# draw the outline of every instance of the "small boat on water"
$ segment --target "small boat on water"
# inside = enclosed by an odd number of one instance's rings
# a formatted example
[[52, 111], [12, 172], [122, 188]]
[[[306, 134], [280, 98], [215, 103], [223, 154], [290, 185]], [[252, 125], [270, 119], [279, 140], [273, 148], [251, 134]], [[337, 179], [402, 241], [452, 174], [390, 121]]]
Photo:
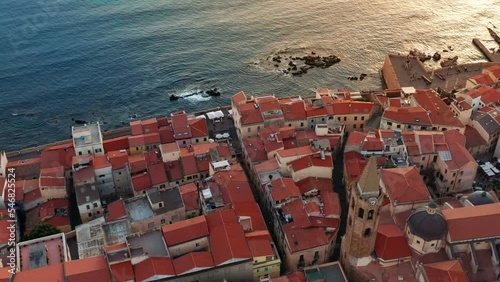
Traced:
[[218, 90], [217, 88], [213, 88], [206, 91], [200, 91], [185, 95], [179, 96], [172, 94], [169, 97], [170, 101], [175, 101], [181, 98], [184, 98], [196, 95], [200, 95], [203, 97], [212, 97], [221, 96], [221, 94]]

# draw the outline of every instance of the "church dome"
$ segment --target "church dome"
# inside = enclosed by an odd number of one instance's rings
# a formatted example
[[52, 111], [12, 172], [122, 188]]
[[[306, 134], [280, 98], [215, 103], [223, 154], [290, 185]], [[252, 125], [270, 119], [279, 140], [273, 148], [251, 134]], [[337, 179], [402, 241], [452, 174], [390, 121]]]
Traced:
[[487, 204], [495, 203], [495, 200], [491, 194], [484, 191], [477, 191], [472, 193], [466, 198], [475, 206]]
[[448, 230], [446, 221], [440, 211], [439, 211], [436, 203], [431, 203], [426, 207], [420, 207], [413, 211], [407, 220], [407, 224], [409, 228], [411, 233], [415, 235], [420, 237], [426, 241], [429, 241], [443, 239], [446, 234]]

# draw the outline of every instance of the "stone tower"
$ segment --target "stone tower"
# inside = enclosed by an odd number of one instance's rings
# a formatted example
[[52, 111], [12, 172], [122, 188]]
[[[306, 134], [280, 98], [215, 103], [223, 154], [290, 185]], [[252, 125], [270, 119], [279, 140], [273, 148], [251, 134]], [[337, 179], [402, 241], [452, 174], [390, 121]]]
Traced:
[[381, 189], [379, 185], [379, 179], [377, 170], [376, 157], [372, 156], [368, 161], [357, 184], [351, 193], [349, 202], [346, 232], [342, 240], [341, 249], [341, 260], [346, 270], [352, 267], [365, 266], [371, 262], [371, 253], [373, 252], [379, 223], [379, 215], [383, 197]]

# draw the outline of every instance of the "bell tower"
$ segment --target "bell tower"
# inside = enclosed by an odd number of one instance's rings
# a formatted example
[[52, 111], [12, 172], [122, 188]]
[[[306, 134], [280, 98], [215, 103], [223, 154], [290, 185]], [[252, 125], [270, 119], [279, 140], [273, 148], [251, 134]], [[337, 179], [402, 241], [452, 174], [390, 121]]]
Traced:
[[341, 248], [341, 261], [347, 271], [351, 267], [365, 266], [371, 262], [371, 253], [373, 252], [379, 223], [379, 216], [383, 198], [383, 194], [379, 185], [379, 179], [377, 170], [376, 157], [372, 156], [368, 161], [363, 171], [357, 184], [351, 193], [349, 201], [346, 232], [342, 239]]

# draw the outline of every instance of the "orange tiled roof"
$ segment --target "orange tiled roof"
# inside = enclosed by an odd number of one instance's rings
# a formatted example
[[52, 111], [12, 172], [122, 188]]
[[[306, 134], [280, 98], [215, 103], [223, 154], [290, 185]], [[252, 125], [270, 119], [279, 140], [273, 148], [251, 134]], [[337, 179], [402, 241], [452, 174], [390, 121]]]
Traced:
[[172, 246], [206, 236], [209, 234], [207, 222], [204, 216], [200, 216], [193, 218], [167, 225], [162, 226], [162, 230], [167, 246]]
[[113, 202], [109, 204], [108, 204], [107, 208], [108, 212], [105, 218], [107, 222], [113, 221], [113, 220], [125, 217], [127, 216], [127, 213], [124, 206], [123, 202], [120, 198], [119, 200]]
[[114, 279], [113, 281], [116, 282], [125, 282], [134, 280], [134, 271], [131, 260], [127, 260], [123, 261], [111, 264], [110, 265], [111, 272]]
[[375, 244], [375, 250], [377, 257], [381, 258], [385, 260], [391, 260], [401, 258], [410, 257], [411, 255], [409, 247], [405, 237], [402, 231], [398, 226], [393, 224], [387, 225], [379, 225], [378, 231]]
[[158, 276], [163, 277], [163, 276], [168, 277], [176, 275], [173, 264], [172, 263], [172, 259], [168, 257], [150, 257], [138, 263], [133, 266], [134, 270], [135, 276], [136, 281], [143, 281], [150, 278]]
[[424, 264], [423, 267], [425, 270], [426, 275], [430, 281], [449, 282], [467, 282], [469, 281], [459, 260], [452, 260], [451, 261], [447, 261], [432, 263]]
[[191, 252], [173, 260], [173, 264], [177, 275], [181, 275], [191, 270], [196, 269], [200, 270], [202, 269], [211, 268], [215, 266], [212, 256], [210, 252]]
[[96, 256], [96, 257], [74, 260], [65, 262], [65, 271], [68, 282], [86, 282], [90, 281], [95, 282], [107, 282], [111, 281], [111, 277], [108, 268], [108, 264], [104, 256]]
[[242, 227], [238, 222], [236, 215], [234, 210], [218, 210], [210, 213], [206, 216], [208, 225], [210, 232], [210, 244], [214, 265], [220, 265], [235, 259], [247, 259], [252, 257], [251, 253], [245, 238]]
[[287, 165], [290, 165], [293, 169], [293, 171], [297, 172], [310, 167], [318, 167], [333, 168], [333, 164], [332, 157], [330, 156], [325, 156], [324, 161], [320, 156], [316, 156], [308, 155], [301, 158], [291, 162]]
[[493, 83], [493, 81], [489, 75], [485, 74], [480, 74], [470, 77], [470, 79], [475, 81], [477, 85], [478, 84], [489, 84]]
[[298, 197], [302, 196], [299, 189], [295, 183], [291, 178], [280, 178], [273, 180], [271, 183], [273, 188], [270, 192], [273, 201], [277, 201], [276, 202], [288, 199], [291, 198]]
[[[463, 241], [485, 238], [500, 237], [500, 225], [497, 223], [500, 222], [500, 203], [493, 203], [491, 204], [442, 210], [442, 213], [448, 224], [448, 234], [450, 242]], [[488, 229], [483, 227], [488, 226]]]
[[387, 188], [389, 196], [394, 204], [407, 203], [411, 203], [423, 201], [430, 201], [431, 197], [424, 182], [423, 181], [421, 176], [415, 166], [410, 167], [385, 169], [381, 169], [381, 177]]

